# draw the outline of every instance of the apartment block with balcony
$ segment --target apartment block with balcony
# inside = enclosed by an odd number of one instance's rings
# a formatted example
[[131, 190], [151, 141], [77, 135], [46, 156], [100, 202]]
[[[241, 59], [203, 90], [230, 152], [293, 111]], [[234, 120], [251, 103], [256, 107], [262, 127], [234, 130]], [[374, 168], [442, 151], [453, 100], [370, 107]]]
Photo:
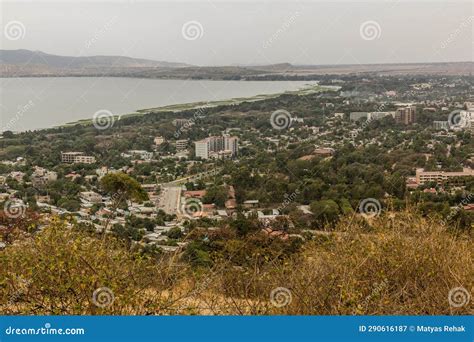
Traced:
[[82, 152], [61, 152], [61, 161], [64, 163], [77, 163], [92, 164], [96, 162], [96, 161], [95, 157], [86, 155]]
[[416, 183], [419, 185], [427, 183], [434, 182], [440, 185], [446, 182], [453, 182], [457, 183], [461, 181], [465, 177], [474, 177], [474, 170], [470, 168], [464, 168], [463, 171], [424, 171], [424, 169], [416, 169]]
[[407, 125], [408, 125], [412, 124], [416, 122], [416, 107], [414, 106], [405, 106], [407, 107], [398, 108], [395, 113], [395, 120], [397, 123], [401, 123]]
[[238, 139], [239, 138], [225, 134], [221, 136], [212, 136], [199, 141], [195, 141], [195, 156], [204, 159], [208, 159], [213, 158], [218, 159], [222, 159], [234, 157], [238, 154]]

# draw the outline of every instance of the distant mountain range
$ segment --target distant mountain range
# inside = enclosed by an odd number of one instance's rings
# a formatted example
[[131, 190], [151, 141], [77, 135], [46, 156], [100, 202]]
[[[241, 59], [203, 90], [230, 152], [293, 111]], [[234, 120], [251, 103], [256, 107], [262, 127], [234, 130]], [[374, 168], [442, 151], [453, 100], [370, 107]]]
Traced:
[[319, 75], [365, 74], [374, 73], [385, 75], [412, 74], [463, 75], [468, 75], [474, 71], [474, 62], [383, 64], [357, 65], [313, 65], [297, 66], [285, 63], [271, 65], [202, 67], [186, 64], [118, 56], [82, 56], [78, 57], [53, 55], [42, 52], [21, 49], [23, 50], [0, 50], [0, 77], [34, 77], [89, 76], [93, 77], [103, 76], [176, 79], [310, 79]]
[[135, 58], [120, 56], [82, 56], [78, 57], [66, 56], [61, 56], [49, 54], [40, 51], [22, 50], [0, 50], [0, 63], [15, 65], [45, 65], [51, 68], [68, 69], [83, 68], [106, 67], [134, 67], [138, 68], [149, 67], [156, 67], [173, 68], [190, 66], [188, 64], [180, 63], [174, 63]]

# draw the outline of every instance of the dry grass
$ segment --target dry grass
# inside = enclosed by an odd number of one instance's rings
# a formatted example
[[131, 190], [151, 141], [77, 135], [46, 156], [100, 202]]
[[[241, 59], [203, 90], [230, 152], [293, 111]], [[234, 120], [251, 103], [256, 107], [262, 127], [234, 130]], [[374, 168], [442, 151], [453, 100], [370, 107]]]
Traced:
[[[449, 289], [462, 286], [474, 295], [474, 245], [472, 237], [467, 234], [456, 234], [438, 221], [407, 212], [380, 216], [368, 224], [349, 217], [338, 224], [333, 233], [317, 235], [305, 244], [301, 252], [285, 259], [272, 257], [263, 263], [259, 260], [244, 266], [236, 266], [228, 259], [218, 259], [210, 269], [192, 270], [176, 256], [157, 261], [134, 255], [117, 242], [111, 240], [106, 248], [93, 238], [67, 230], [57, 222], [33, 239], [26, 239], [0, 252], [1, 314], [280, 314], [303, 315], [403, 314], [417, 315], [474, 314], [472, 302], [458, 308], [451, 306], [448, 300]], [[92, 293], [99, 287], [109, 287], [115, 296], [114, 303], [104, 308], [97, 307], [92, 300]], [[277, 308], [270, 300], [272, 290], [281, 287], [288, 289], [292, 302], [284, 301], [290, 297], [278, 297], [282, 306]]]

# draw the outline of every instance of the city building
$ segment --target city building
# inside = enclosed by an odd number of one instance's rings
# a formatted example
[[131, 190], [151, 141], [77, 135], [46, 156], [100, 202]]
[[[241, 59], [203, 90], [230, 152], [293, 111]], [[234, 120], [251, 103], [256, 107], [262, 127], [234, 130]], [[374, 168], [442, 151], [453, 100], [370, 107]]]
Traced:
[[221, 159], [232, 157], [235, 157], [238, 153], [238, 138], [227, 134], [220, 136], [212, 136], [199, 141], [195, 142], [195, 156], [204, 159], [214, 158]]
[[334, 155], [335, 151], [333, 148], [318, 148], [313, 151], [313, 154], [318, 156], [327, 157]]
[[460, 112], [460, 121], [459, 123], [461, 127], [460, 128], [469, 130], [472, 132], [474, 132], [474, 111], [472, 110], [463, 111], [465, 110], [461, 111]]
[[143, 160], [151, 160], [153, 156], [153, 152], [149, 152], [145, 150], [130, 150], [126, 152], [128, 153], [121, 153], [121, 156], [125, 158], [137, 158]]
[[87, 192], [82, 192], [80, 193], [80, 197], [85, 200], [92, 203], [101, 203], [102, 201], [102, 196], [99, 194], [95, 192], [91, 191], [85, 191]]
[[[452, 182], [454, 178], [459, 178], [470, 177], [474, 176], [474, 170], [470, 168], [464, 168], [463, 171], [456, 171], [452, 172], [448, 171], [424, 171], [424, 169], [416, 169], [416, 181], [418, 185], [423, 184], [431, 182], [436, 182], [434, 183], [441, 184], [447, 181]], [[456, 180], [453, 181], [456, 182]]]
[[176, 150], [181, 151], [187, 149], [188, 144], [188, 140], [184, 139], [182, 140], [177, 140], [176, 143]]
[[388, 116], [392, 116], [392, 118], [395, 114], [395, 112], [369, 112], [371, 113], [367, 113], [367, 120], [376, 120], [381, 119]]
[[195, 145], [195, 153], [196, 157], [199, 157], [203, 159], [208, 159], [209, 157], [209, 144], [207, 139], [203, 139], [205, 140], [201, 140], [194, 143]]
[[366, 112], [351, 112], [349, 116], [351, 122], [352, 121], [357, 121], [364, 118], [367, 119], [368, 113]]
[[160, 136], [158, 136], [154, 138], [154, 144], [158, 146], [162, 144], [166, 141], [164, 137]]
[[95, 157], [86, 155], [82, 152], [61, 152], [61, 161], [64, 163], [78, 163], [91, 164], [96, 162], [96, 161]]
[[443, 129], [447, 130], [449, 127], [448, 121], [433, 121], [433, 128], [438, 130], [442, 130]]
[[31, 180], [33, 185], [36, 186], [40, 186], [57, 180], [58, 176], [56, 172], [47, 170], [43, 168], [36, 166], [34, 171], [31, 176]]
[[464, 108], [469, 111], [474, 111], [474, 102], [464, 102]]
[[174, 119], [172, 122], [173, 125], [179, 129], [180, 128], [184, 126], [189, 125], [191, 124], [190, 120], [186, 119]]
[[416, 122], [416, 107], [414, 106], [405, 106], [407, 107], [398, 108], [395, 113], [395, 119], [397, 123], [402, 123], [406, 125], [412, 124]]
[[26, 173], [19, 171], [12, 171], [8, 176], [13, 179], [20, 183], [23, 183], [24, 175], [25, 177]]

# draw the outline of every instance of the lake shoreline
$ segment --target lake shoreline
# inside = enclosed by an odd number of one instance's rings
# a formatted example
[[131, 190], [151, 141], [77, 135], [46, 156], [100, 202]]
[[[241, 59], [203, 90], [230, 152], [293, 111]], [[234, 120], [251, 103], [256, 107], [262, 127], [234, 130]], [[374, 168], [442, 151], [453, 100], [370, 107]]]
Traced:
[[91, 125], [95, 114], [102, 112], [116, 119], [152, 113], [188, 111], [206, 107], [231, 106], [247, 102], [261, 101], [277, 97], [283, 94], [302, 95], [330, 90], [338, 90], [339, 86], [329, 85], [320, 86], [318, 81], [236, 81], [158, 80], [127, 78], [106, 78], [63, 77], [59, 78], [0, 78], [0, 91], [2, 95], [2, 104], [0, 120], [0, 131], [24, 132], [44, 130], [81, 125]]
[[[297, 90], [281, 92], [272, 94], [261, 94], [250, 97], [232, 98], [224, 100], [208, 101], [202, 101], [169, 105], [135, 110], [137, 112], [115, 115], [112, 117], [117, 120], [134, 116], [140, 116], [154, 113], [167, 112], [179, 113], [179, 112], [187, 110], [197, 110], [201, 108], [214, 108], [223, 105], [237, 105], [246, 102], [255, 102], [275, 98], [284, 94], [289, 94], [302, 96], [327, 90], [337, 91], [341, 87], [337, 86], [333, 86], [321, 85], [317, 84], [312, 84]], [[52, 128], [64, 128], [74, 126], [78, 124], [87, 126], [93, 124], [93, 120], [89, 118], [68, 123], [61, 125], [55, 126]], [[313, 83], [317, 81], [309, 81]]]

